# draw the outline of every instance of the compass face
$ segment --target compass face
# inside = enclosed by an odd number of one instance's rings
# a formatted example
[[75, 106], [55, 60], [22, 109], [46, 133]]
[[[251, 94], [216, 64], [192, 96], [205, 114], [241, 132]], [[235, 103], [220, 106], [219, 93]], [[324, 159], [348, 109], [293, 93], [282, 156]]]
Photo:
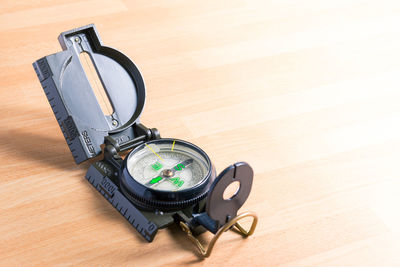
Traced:
[[188, 143], [177, 140], [165, 140], [148, 143], [142, 145], [129, 155], [127, 161], [127, 168], [130, 175], [139, 183], [154, 190], [161, 191], [180, 191], [192, 188], [201, 183], [206, 179], [211, 167], [208, 158], [204, 153]]

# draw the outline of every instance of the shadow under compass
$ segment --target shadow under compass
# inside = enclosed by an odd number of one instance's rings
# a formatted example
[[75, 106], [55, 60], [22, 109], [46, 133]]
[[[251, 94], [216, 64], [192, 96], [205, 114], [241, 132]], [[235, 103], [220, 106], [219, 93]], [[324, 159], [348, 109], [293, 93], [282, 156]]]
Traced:
[[[53, 179], [66, 179], [79, 177], [79, 183], [84, 185], [83, 189], [75, 189], [78, 190], [84, 190], [83, 194], [89, 194], [90, 197], [86, 204], [93, 216], [101, 216], [106, 221], [112, 221], [112, 225], [118, 225], [129, 229], [129, 234], [133, 239], [141, 244], [147, 244], [148, 242], [140, 236], [137, 232], [115, 208], [100, 194], [89, 183], [86, 179], [85, 175], [91, 164], [99, 160], [100, 156], [77, 165], [74, 160], [63, 137], [59, 138], [50, 136], [57, 135], [53, 132], [46, 135], [34, 131], [30, 132], [18, 127], [14, 129], [4, 130], [0, 131], [0, 140], [3, 152], [10, 164], [4, 164], [3, 166], [10, 169], [17, 164], [22, 168], [26, 167], [25, 173], [29, 174], [36, 173], [44, 173], [44, 169], [48, 170], [49, 167], [64, 171], [75, 171], [69, 176], [64, 173], [62, 177], [58, 176], [56, 171]], [[81, 212], [88, 212], [86, 208]]]
[[[71, 169], [71, 166], [75, 166], [75, 163], [67, 146], [64, 140], [60, 138], [55, 138], [50, 135], [44, 135], [37, 133], [26, 131], [20, 128], [0, 131], [0, 138], [3, 150], [9, 150], [8, 156], [16, 160], [27, 161], [34, 161], [36, 164], [52, 166], [62, 170]], [[84, 169], [84, 166], [80, 167]]]

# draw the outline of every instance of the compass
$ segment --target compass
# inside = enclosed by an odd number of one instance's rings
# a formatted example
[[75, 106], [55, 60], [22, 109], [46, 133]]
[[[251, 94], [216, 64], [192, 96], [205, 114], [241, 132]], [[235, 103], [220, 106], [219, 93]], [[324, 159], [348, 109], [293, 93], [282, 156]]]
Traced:
[[[210, 158], [201, 148], [190, 142], [174, 138], [162, 138], [157, 128], [148, 128], [140, 122], [140, 116], [143, 110], [146, 96], [144, 81], [137, 67], [130, 59], [120, 52], [102, 44], [95, 26], [93, 24], [61, 33], [59, 39], [63, 51], [46, 56], [32, 63], [74, 159], [77, 164], [93, 158], [85, 177], [93, 187], [149, 242], [153, 241], [159, 229], [165, 228], [173, 224], [178, 224], [196, 246], [201, 256], [208, 257], [221, 234], [234, 227], [244, 236], [249, 236], [254, 232], [257, 222], [257, 216], [251, 212], [237, 213], [250, 195], [254, 172], [248, 163], [237, 162], [227, 167], [217, 175], [216, 170]], [[212, 232], [214, 236], [206, 250], [196, 236], [206, 231]], [[253, 222], [248, 232], [237, 222], [245, 217], [253, 217]], [[239, 186], [229, 197], [224, 197], [229, 187], [234, 184]]]
[[184, 208], [194, 204], [205, 198], [211, 185], [215, 178], [215, 169], [206, 153], [194, 144], [181, 140], [164, 138], [147, 142], [137, 147], [131, 151], [124, 161], [120, 181], [121, 187], [133, 202], [145, 209], [156, 209], [165, 211], [169, 211]]

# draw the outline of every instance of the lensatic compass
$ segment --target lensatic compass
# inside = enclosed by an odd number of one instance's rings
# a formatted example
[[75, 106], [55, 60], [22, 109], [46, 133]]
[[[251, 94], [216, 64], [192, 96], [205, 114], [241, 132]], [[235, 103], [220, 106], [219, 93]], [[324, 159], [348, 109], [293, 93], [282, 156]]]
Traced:
[[[189, 142], [172, 138], [161, 138], [157, 129], [145, 127], [139, 120], [145, 101], [145, 88], [142, 76], [132, 61], [119, 51], [102, 45], [94, 24], [61, 33], [58, 39], [64, 51], [37, 60], [33, 65], [76, 163], [80, 163], [103, 153], [104, 157], [91, 165], [86, 175], [87, 179], [137, 230], [148, 242], [152, 242], [158, 230], [177, 222], [197, 247], [202, 256], [208, 257], [216, 241], [222, 233], [234, 227], [246, 237], [254, 232], [257, 222], [257, 216], [251, 212], [236, 214], [248, 197], [252, 186], [253, 174], [252, 168], [246, 162], [238, 162], [228, 167], [217, 176], [215, 168], [207, 154], [200, 148]], [[195, 236], [206, 231], [211, 231], [214, 236], [206, 250]], [[248, 232], [237, 222], [245, 217], [253, 217], [253, 222]], [[237, 190], [227, 197], [223, 194], [232, 183], [239, 184]]]

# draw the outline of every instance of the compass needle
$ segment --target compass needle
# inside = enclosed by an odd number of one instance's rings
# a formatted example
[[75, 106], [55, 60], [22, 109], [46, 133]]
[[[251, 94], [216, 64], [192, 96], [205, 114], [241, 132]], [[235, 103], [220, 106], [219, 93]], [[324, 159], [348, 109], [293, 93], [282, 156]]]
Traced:
[[163, 178], [159, 176], [157, 177], [152, 179], [149, 183], [151, 184], [155, 184], [159, 182], [159, 181], [163, 179]]
[[[184, 184], [184, 179], [183, 181], [180, 177], [176, 177], [172, 178], [178, 171], [180, 172], [182, 171], [188, 166], [194, 162], [193, 158], [189, 158], [179, 163], [174, 167], [170, 169], [165, 169], [160, 172], [159, 176], [153, 178], [152, 177], [150, 181], [146, 183], [147, 186], [151, 186], [152, 188], [158, 184], [166, 180], [168, 180], [174, 184], [178, 189]], [[155, 163], [150, 166], [155, 170], [159, 170], [162, 168], [162, 164], [158, 162]], [[174, 141], [173, 146], [175, 142], [176, 141]], [[174, 156], [176, 156], [175, 153]]]

